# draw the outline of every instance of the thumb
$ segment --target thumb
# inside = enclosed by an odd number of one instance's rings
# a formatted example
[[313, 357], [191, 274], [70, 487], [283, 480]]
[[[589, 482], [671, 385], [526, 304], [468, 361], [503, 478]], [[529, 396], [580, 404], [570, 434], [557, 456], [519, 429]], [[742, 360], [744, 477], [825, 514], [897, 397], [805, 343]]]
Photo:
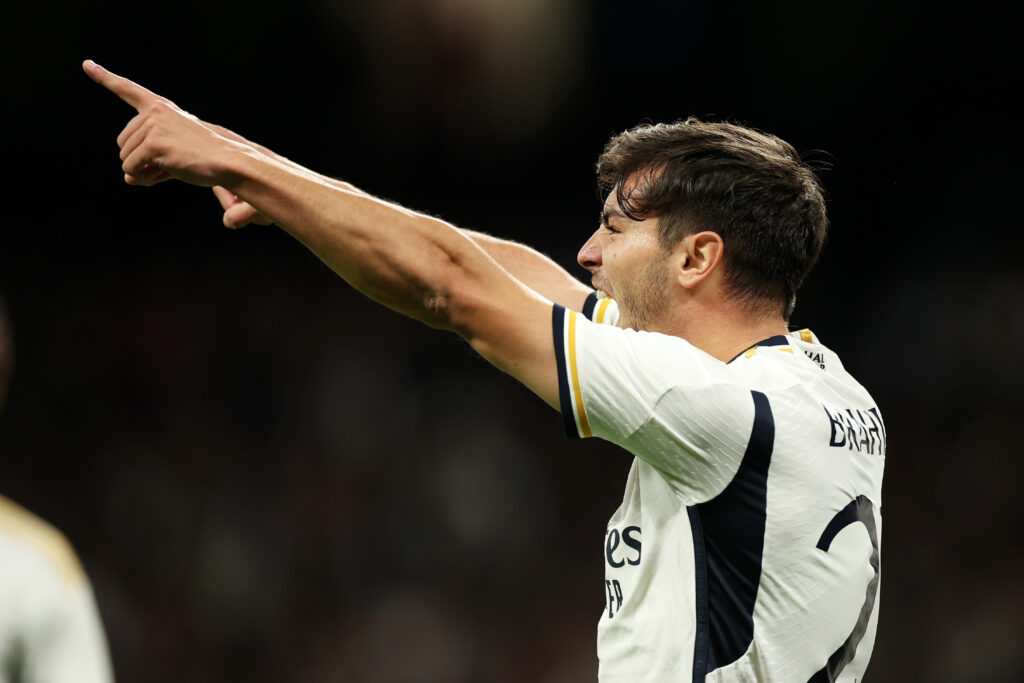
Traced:
[[226, 227], [234, 229], [243, 227], [251, 223], [255, 223], [261, 225], [270, 225], [272, 222], [256, 209], [249, 204], [243, 201], [239, 201], [226, 209], [223, 216], [223, 222]]
[[222, 208], [226, 210], [239, 201], [237, 197], [231, 192], [225, 188], [220, 186], [213, 186], [212, 190], [221, 205]]
[[245, 203], [239, 202], [227, 208], [223, 215], [223, 223], [227, 228], [234, 229], [241, 228], [251, 222], [255, 211], [252, 207]]
[[256, 209], [222, 186], [213, 186], [212, 190], [224, 210], [223, 222], [226, 227], [234, 229], [240, 228], [251, 223], [262, 225], [270, 225], [271, 221]]

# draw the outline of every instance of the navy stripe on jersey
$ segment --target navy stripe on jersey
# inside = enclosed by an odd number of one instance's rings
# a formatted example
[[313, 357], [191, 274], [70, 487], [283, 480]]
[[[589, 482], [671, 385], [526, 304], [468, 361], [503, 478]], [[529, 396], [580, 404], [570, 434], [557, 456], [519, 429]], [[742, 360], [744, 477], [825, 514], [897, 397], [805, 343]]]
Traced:
[[570, 438], [580, 438], [576, 425], [571, 393], [572, 389], [569, 379], [568, 368], [565, 356], [565, 322], [566, 310], [560, 305], [554, 303], [552, 311], [552, 319], [553, 341], [557, 366], [560, 409], [566, 434]]
[[696, 506], [688, 506], [687, 511], [691, 526], [691, 533], [694, 546], [695, 584], [696, 588], [695, 603], [696, 630], [695, 634], [692, 679], [692, 683], [704, 683], [707, 671], [708, 649], [708, 611], [707, 564], [703, 531], [700, 514]]
[[693, 679], [695, 683], [704, 681], [707, 673], [733, 663], [748, 650], [753, 638], [753, 612], [761, 576], [767, 505], [767, 476], [774, 445], [775, 429], [774, 418], [767, 397], [761, 392], [751, 391], [755, 409], [752, 432], [738, 471], [726, 488], [714, 499], [688, 508], [693, 534], [696, 569], [697, 628], [695, 643]]
[[585, 317], [591, 320], [593, 319], [593, 313], [598, 301], [598, 291], [593, 291], [587, 296], [581, 311]]

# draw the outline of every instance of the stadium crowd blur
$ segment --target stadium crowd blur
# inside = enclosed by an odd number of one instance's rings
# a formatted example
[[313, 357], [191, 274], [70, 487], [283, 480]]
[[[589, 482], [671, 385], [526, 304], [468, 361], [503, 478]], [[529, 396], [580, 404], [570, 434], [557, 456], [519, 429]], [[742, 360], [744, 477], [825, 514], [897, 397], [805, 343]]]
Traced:
[[[601, 541], [605, 522], [619, 502], [630, 459], [612, 446], [564, 439], [558, 415], [457, 341], [380, 309], [353, 292], [297, 244], [271, 227], [223, 231], [215, 199], [204, 190], [167, 184], [148, 191], [122, 186], [113, 139], [131, 114], [79, 74], [80, 59], [94, 59], [308, 166], [464, 226], [526, 241], [568, 265], [597, 220], [593, 163], [610, 134], [639, 122], [695, 115], [734, 119], [780, 135], [825, 164], [833, 228], [822, 260], [800, 297], [792, 324], [813, 329], [876, 396], [888, 428], [880, 625], [869, 681], [1000, 682], [1024, 679], [1024, 515], [1021, 511], [1020, 388], [1024, 382], [1024, 271], [1019, 264], [1019, 115], [1010, 106], [1012, 10], [917, 9], [870, 2], [844, 8], [797, 2], [759, 9], [701, 1], [652, 3], [510, 0], [252, 3], [210, 6], [191, 0], [166, 7], [69, 5], [56, 24], [46, 8], [20, 8], [9, 45], [29, 68], [9, 75], [7, 161], [18, 168], [0, 244], [0, 282], [14, 331], [17, 360], [0, 432], [0, 491], [53, 521], [74, 543], [94, 584], [118, 679], [129, 681], [587, 681], [596, 677], [595, 630], [604, 599]], [[123, 40], [144, 25], [148, 46], [189, 45], [188, 50], [134, 49]]]

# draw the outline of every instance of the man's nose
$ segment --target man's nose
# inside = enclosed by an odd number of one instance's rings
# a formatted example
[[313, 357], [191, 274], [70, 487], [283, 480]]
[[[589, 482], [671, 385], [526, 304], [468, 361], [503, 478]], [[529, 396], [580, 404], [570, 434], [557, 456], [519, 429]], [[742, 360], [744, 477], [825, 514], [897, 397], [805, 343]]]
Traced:
[[596, 235], [593, 235], [582, 247], [577, 256], [577, 260], [580, 265], [589, 270], [592, 270], [602, 265], [601, 251], [596, 242]]

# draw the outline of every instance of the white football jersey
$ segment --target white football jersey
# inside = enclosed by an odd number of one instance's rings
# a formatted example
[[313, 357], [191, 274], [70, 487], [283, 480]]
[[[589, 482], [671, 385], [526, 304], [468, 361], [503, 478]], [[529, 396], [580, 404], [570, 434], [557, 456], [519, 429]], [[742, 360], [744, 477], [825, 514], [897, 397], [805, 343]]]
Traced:
[[70, 544], [59, 531], [23, 508], [0, 495], [0, 683], [19, 681], [27, 683], [107, 683], [113, 679], [106, 642], [90, 585]]
[[601, 682], [708, 681], [854, 682], [862, 680], [874, 643], [879, 601], [882, 478], [886, 435], [879, 411], [867, 391], [844, 370], [837, 356], [806, 330], [766, 339], [725, 364], [675, 336], [617, 328], [617, 304], [591, 295], [582, 315], [554, 305], [553, 322], [563, 418], [570, 436], [599, 437], [618, 444], [634, 455], [622, 504], [609, 521], [605, 536], [606, 606], [597, 630]]

